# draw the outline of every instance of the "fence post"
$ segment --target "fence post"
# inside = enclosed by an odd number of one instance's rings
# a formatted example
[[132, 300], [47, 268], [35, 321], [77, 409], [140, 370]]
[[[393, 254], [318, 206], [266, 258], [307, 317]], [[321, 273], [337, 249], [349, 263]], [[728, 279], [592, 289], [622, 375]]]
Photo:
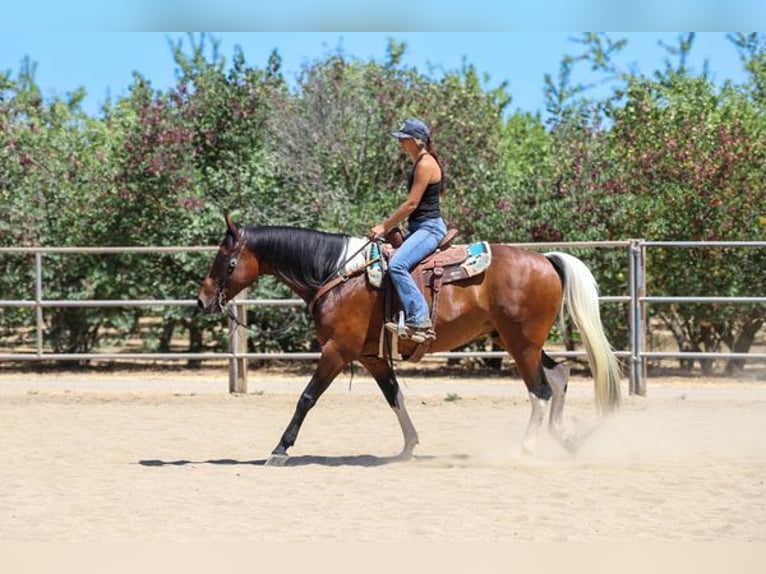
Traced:
[[647, 312], [647, 303], [643, 300], [647, 294], [646, 277], [647, 279], [646, 247], [646, 243], [644, 239], [639, 239], [639, 255], [640, 283], [638, 286], [638, 298], [639, 310], [641, 321], [641, 330], [639, 333], [639, 351], [641, 384], [638, 394], [646, 397], [647, 363], [647, 359], [645, 355], [648, 346], [647, 339], [649, 332], [649, 326]]
[[[229, 318], [229, 352], [235, 356], [229, 360], [229, 393], [247, 393], [247, 359], [237, 356], [247, 352], [247, 333], [246, 328], [239, 325], [233, 320]], [[247, 325], [247, 315], [245, 306], [236, 304], [237, 300], [246, 298], [247, 290], [244, 290], [234, 298], [233, 307], [234, 313], [241, 325]]]
[[630, 292], [630, 310], [629, 314], [630, 326], [630, 362], [629, 371], [630, 375], [629, 388], [629, 393], [646, 396], [646, 384], [644, 374], [643, 358], [644, 342], [644, 305], [640, 298], [645, 297], [645, 280], [644, 241], [640, 239], [631, 239], [629, 243], [629, 270]]
[[38, 357], [42, 357], [44, 350], [44, 342], [43, 337], [44, 327], [42, 301], [43, 297], [42, 274], [42, 252], [38, 251], [35, 254], [35, 305], [36, 327], [36, 352]]

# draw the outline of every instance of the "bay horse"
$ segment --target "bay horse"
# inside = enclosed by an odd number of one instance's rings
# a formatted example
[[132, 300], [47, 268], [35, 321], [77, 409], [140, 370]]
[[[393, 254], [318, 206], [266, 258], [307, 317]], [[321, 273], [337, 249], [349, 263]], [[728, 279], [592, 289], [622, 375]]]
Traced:
[[[585, 264], [574, 256], [557, 252], [542, 254], [502, 244], [491, 244], [491, 263], [483, 274], [441, 287], [440, 303], [434, 325], [437, 336], [428, 349], [428, 353], [448, 351], [489, 335], [511, 355], [526, 386], [531, 403], [531, 413], [522, 448], [532, 453], [550, 400], [549, 432], [567, 451], [576, 452], [577, 438], [563, 429], [563, 411], [570, 368], [553, 360], [542, 348], [564, 302], [583, 339], [594, 380], [595, 404], [601, 417], [615, 411], [620, 405], [620, 374], [618, 362], [604, 332], [600, 316], [596, 281]], [[410, 458], [419, 436], [406, 409], [402, 393], [390, 361], [379, 354], [379, 339], [384, 321], [384, 292], [369, 285], [364, 272], [348, 278], [314, 300], [320, 288], [338, 273], [339, 267], [359, 269], [359, 257], [351, 257], [368, 240], [296, 227], [265, 226], [239, 227], [226, 212], [226, 234], [198, 295], [198, 307], [205, 312], [222, 311], [228, 301], [263, 275], [274, 275], [309, 305], [322, 351], [314, 373], [300, 397], [293, 416], [266, 464], [280, 465], [285, 462], [307, 414], [331, 383], [352, 360], [361, 363], [371, 374], [397, 417], [405, 441], [400, 458]], [[418, 344], [401, 339], [398, 350], [410, 355]]]

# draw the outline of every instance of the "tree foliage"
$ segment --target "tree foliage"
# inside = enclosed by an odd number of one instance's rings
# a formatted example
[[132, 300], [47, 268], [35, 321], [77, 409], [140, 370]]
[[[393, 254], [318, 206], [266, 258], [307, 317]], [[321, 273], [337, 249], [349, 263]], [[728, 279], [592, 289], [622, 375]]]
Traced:
[[[472, 64], [435, 75], [404, 64], [407, 45], [391, 40], [384, 61], [359, 61], [338, 50], [305, 65], [293, 84], [283, 78], [279, 52], [269, 53], [262, 67], [248, 64], [241, 49], [235, 49], [230, 62], [220, 54], [218, 41], [209, 35], [191, 35], [168, 46], [178, 72], [174, 87], [158, 91], [138, 72], [124, 97], [106, 104], [100, 117], [90, 117], [81, 110], [84, 90], [45, 99], [35, 81], [35, 64], [27, 58], [16, 75], [0, 74], [0, 244], [7, 246], [189, 245], [216, 244], [223, 231], [221, 211], [232, 208], [244, 224], [287, 224], [362, 235], [402, 200], [409, 164], [388, 134], [410, 115], [428, 120], [447, 176], [443, 206], [448, 223], [460, 229], [462, 240], [521, 241], [621, 240], [640, 237], [652, 241], [707, 240], [763, 240], [766, 221], [763, 168], [766, 158], [766, 41], [761, 33], [730, 35], [748, 76], [743, 85], [714, 85], [706, 68], [697, 74], [688, 67], [695, 34], [679, 35], [677, 45], [668, 45], [665, 66], [648, 76], [621, 69], [616, 62], [627, 41], [604, 34], [585, 34], [574, 41], [579, 53], [564, 56], [557, 76], [545, 75], [548, 119], [512, 108], [506, 83], [492, 87]], [[208, 266], [208, 255], [74, 255], [46, 256], [44, 286], [46, 299], [191, 298]], [[167, 350], [175, 338], [184, 337], [190, 350], [219, 347], [226, 337], [222, 318], [192, 318], [186, 308], [45, 309], [46, 345], [57, 351], [89, 351], [140, 334], [147, 349]], [[649, 294], [676, 295], [753, 295], [766, 281], [765, 250], [665, 248], [649, 249]], [[749, 350], [766, 319], [763, 306], [655, 305], [649, 311], [683, 350]], [[269, 335], [250, 341], [252, 350], [306, 350], [313, 346], [308, 318], [296, 310], [253, 309], [248, 320]], [[604, 293], [627, 294], [626, 254], [615, 250], [577, 252], [593, 269]], [[3, 256], [2, 298], [34, 299], [33, 265], [26, 257]], [[32, 312], [5, 308], [0, 321], [6, 343], [26, 345]], [[627, 310], [618, 304], [603, 309], [611, 338], [619, 348], [627, 344]], [[613, 91], [598, 100], [589, 97], [591, 87], [574, 81], [585, 66]], [[282, 285], [262, 280], [254, 293], [260, 297], [288, 296]]]

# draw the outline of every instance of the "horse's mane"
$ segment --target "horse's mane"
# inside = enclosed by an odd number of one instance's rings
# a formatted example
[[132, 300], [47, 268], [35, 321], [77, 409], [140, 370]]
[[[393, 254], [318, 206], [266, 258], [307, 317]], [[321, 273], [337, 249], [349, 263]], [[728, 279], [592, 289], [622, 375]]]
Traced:
[[340, 259], [347, 245], [348, 235], [329, 233], [296, 227], [280, 226], [254, 226], [246, 228], [246, 247], [255, 253], [261, 262], [268, 265], [276, 276], [287, 283], [317, 289], [335, 272]]

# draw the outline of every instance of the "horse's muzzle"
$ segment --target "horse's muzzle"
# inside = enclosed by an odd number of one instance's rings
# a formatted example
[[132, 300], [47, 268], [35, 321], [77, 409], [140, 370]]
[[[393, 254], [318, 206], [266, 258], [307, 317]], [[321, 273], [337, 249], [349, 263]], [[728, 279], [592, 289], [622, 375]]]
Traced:
[[201, 296], [197, 296], [197, 304], [198, 312], [202, 312], [204, 314], [210, 314], [221, 311], [223, 308], [220, 301], [220, 297], [213, 297], [205, 301]]

